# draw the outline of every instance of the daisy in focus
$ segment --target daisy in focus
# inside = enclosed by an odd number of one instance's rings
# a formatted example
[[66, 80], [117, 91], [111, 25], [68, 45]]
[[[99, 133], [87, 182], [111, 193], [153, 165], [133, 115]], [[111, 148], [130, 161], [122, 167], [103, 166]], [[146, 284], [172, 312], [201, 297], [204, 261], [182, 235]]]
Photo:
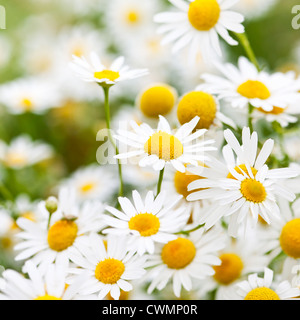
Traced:
[[220, 99], [224, 99], [230, 103], [233, 108], [239, 108], [243, 109], [248, 108], [249, 104], [256, 108], [265, 112], [275, 112], [282, 111], [290, 105], [299, 100], [300, 81], [289, 74], [286, 75], [279, 72], [271, 74], [265, 71], [258, 71], [256, 67], [249, 60], [244, 57], [240, 57], [238, 63], [237, 67], [229, 63], [221, 64], [217, 62], [216, 66], [221, 75], [204, 74], [202, 77], [206, 83], [201, 86], [210, 92], [217, 95]]
[[162, 41], [163, 45], [174, 42], [173, 53], [177, 52], [183, 48], [189, 46], [190, 61], [194, 61], [199, 51], [207, 60], [215, 53], [222, 55], [219, 39], [220, 35], [229, 45], [236, 45], [239, 43], [231, 37], [228, 31], [239, 33], [244, 33], [244, 28], [242, 24], [244, 17], [239, 13], [228, 10], [238, 1], [236, 0], [182, 0], [168, 0], [180, 11], [173, 11], [160, 13], [154, 16], [154, 21], [163, 25], [158, 28], [158, 33], [164, 33], [166, 34]]
[[109, 294], [114, 300], [118, 300], [122, 290], [126, 292], [132, 291], [133, 287], [130, 281], [139, 279], [147, 272], [144, 270], [146, 257], [139, 257], [133, 251], [129, 252], [126, 238], [119, 236], [108, 236], [105, 245], [102, 237], [98, 234], [92, 233], [84, 243], [80, 247], [71, 249], [71, 259], [77, 267], [71, 270], [74, 274], [74, 280], [84, 272], [88, 273], [88, 278], [85, 283], [85, 286], [82, 290], [82, 294], [96, 294], [98, 299], [102, 300]]
[[103, 230], [103, 233], [118, 235], [128, 235], [128, 248], [142, 255], [147, 252], [153, 255], [156, 243], [164, 243], [176, 239], [175, 233], [180, 231], [186, 225], [189, 216], [184, 207], [174, 208], [180, 200], [182, 196], [168, 197], [166, 192], [161, 192], [155, 199], [152, 191], [147, 192], [144, 202], [137, 191], [133, 191], [132, 195], [133, 199], [133, 203], [127, 198], [123, 197], [119, 197], [119, 201], [122, 211], [120, 211], [107, 205], [106, 210], [112, 214], [112, 216], [105, 216], [104, 220], [111, 228]]
[[298, 297], [300, 293], [299, 288], [293, 288], [290, 283], [286, 280], [278, 283], [278, 282], [274, 280], [274, 273], [270, 268], [265, 268], [264, 273], [263, 279], [256, 274], [252, 274], [248, 276], [248, 280], [243, 281], [238, 284], [237, 285], [236, 297], [232, 297], [232, 300], [287, 300]]
[[93, 82], [97, 83], [101, 86], [108, 87], [115, 85], [115, 84], [125, 80], [134, 79], [144, 76], [148, 74], [148, 69], [129, 69], [129, 67], [124, 64], [125, 60], [124, 57], [119, 57], [113, 61], [110, 67], [106, 67], [106, 66], [102, 64], [101, 60], [95, 52], [91, 52], [88, 59], [83, 56], [81, 57], [73, 56], [73, 60], [70, 64], [70, 67], [78, 77], [87, 82]]
[[[205, 228], [209, 228], [222, 217], [229, 217], [229, 223], [228, 230], [231, 235], [236, 237], [239, 227], [242, 226], [245, 230], [256, 225], [259, 215], [269, 224], [275, 219], [280, 218], [280, 211], [276, 199], [276, 195], [285, 198], [289, 201], [293, 201], [295, 197], [294, 193], [284, 187], [280, 180], [294, 177], [298, 175], [298, 172], [288, 168], [271, 169], [265, 164], [273, 150], [274, 142], [272, 139], [266, 141], [258, 154], [258, 136], [256, 132], [250, 134], [249, 128], [244, 128], [242, 134], [242, 145], [228, 128], [223, 134], [227, 144], [222, 150], [225, 164], [219, 161], [215, 161], [214, 166], [219, 167], [217, 171], [212, 168], [202, 168], [200, 173], [201, 179], [192, 182], [189, 186], [189, 191], [201, 188], [207, 188], [204, 190], [196, 191], [188, 196], [188, 200], [193, 201], [201, 199], [211, 199], [215, 201], [216, 205], [211, 208], [202, 219], [202, 223], [206, 223]], [[192, 173], [197, 174], [197, 168], [189, 168]]]
[[148, 273], [151, 283], [147, 291], [150, 295], [154, 289], [163, 290], [168, 283], [172, 280], [174, 295], [179, 298], [182, 286], [188, 291], [192, 290], [194, 280], [199, 279], [204, 279], [211, 276], [215, 273], [213, 266], [220, 265], [221, 261], [217, 256], [217, 252], [224, 247], [224, 235], [220, 229], [212, 229], [206, 232], [203, 228], [191, 233], [189, 237], [179, 236], [178, 238], [158, 247], [153, 255], [149, 256], [147, 263], [147, 267], [154, 267]]
[[132, 128], [132, 131], [118, 130], [117, 135], [114, 137], [125, 146], [132, 147], [131, 151], [121, 153], [115, 157], [119, 159], [133, 158], [139, 157], [138, 163], [141, 167], [152, 166], [157, 171], [161, 170], [169, 163], [177, 170], [181, 172], [186, 172], [185, 164], [188, 163], [197, 166], [199, 161], [204, 162], [207, 158], [204, 152], [215, 150], [215, 148], [209, 145], [214, 144], [214, 140], [203, 140], [206, 129], [198, 130], [192, 133], [199, 121], [199, 117], [196, 117], [189, 122], [184, 124], [173, 134], [170, 126], [167, 120], [162, 116], [160, 116], [158, 126], [155, 130], [145, 123], [139, 125], [133, 121], [129, 122]]
[[21, 169], [35, 164], [50, 158], [53, 156], [53, 150], [51, 146], [43, 142], [39, 141], [32, 141], [30, 137], [26, 135], [22, 135], [13, 139], [10, 144], [6, 144], [4, 141], [0, 141], [0, 161], [7, 167], [15, 169]]
[[2, 276], [4, 280], [4, 287], [0, 292], [0, 300], [93, 300], [93, 296], [81, 296], [79, 293], [80, 288], [83, 286], [85, 279], [84, 275], [71, 285], [66, 286], [67, 269], [63, 267], [63, 265], [58, 266], [54, 264], [50, 265], [45, 275], [41, 274], [32, 261], [28, 260], [25, 264], [24, 268], [29, 277], [25, 279], [24, 275], [20, 274], [14, 270], [7, 270], [3, 272]]

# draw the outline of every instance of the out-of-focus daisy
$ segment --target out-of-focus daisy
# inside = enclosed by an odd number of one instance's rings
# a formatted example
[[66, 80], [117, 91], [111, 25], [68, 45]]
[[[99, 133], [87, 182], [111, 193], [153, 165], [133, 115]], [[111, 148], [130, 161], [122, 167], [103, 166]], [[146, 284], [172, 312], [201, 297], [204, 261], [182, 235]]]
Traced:
[[82, 245], [76, 249], [74, 247], [71, 251], [71, 259], [77, 267], [73, 270], [75, 274], [74, 279], [83, 272], [87, 272], [88, 276], [89, 276], [82, 291], [82, 294], [97, 294], [98, 299], [104, 299], [109, 293], [114, 300], [118, 300], [122, 290], [126, 292], [133, 290], [132, 284], [128, 281], [132, 280], [139, 279], [146, 273], [145, 269], [145, 264], [146, 256], [140, 257], [136, 255], [134, 251], [128, 252], [127, 239], [123, 237], [113, 236], [107, 236], [106, 245], [105, 247], [102, 237], [97, 234], [93, 233], [89, 237], [88, 241], [85, 241], [85, 245]]
[[268, 112], [272, 111], [274, 107], [284, 109], [295, 101], [299, 99], [299, 94], [300, 84], [299, 79], [292, 79], [292, 77], [278, 72], [271, 74], [265, 71], [259, 71], [249, 60], [244, 57], [240, 57], [238, 61], [238, 67], [228, 63], [223, 64], [217, 63], [216, 66], [222, 75], [220, 76], [209, 74], [205, 74], [201, 77], [205, 80], [205, 85], [202, 85], [205, 89], [230, 103], [233, 108], [244, 108], [248, 107], [249, 103], [256, 108]]
[[119, 130], [115, 138], [125, 145], [134, 148], [131, 151], [122, 153], [115, 157], [119, 159], [134, 158], [139, 157], [139, 163], [140, 167], [151, 166], [156, 170], [161, 170], [165, 167], [166, 163], [171, 163], [175, 169], [184, 173], [186, 169], [184, 164], [188, 163], [197, 166], [199, 161], [203, 162], [206, 158], [205, 152], [215, 149], [209, 145], [215, 141], [211, 140], [201, 140], [207, 130], [203, 129], [192, 133], [199, 120], [198, 116], [182, 126], [173, 134], [170, 126], [168, 122], [163, 116], [159, 116], [159, 122], [156, 130], [153, 129], [148, 125], [144, 123], [139, 125], [133, 121], [130, 122], [133, 131]]
[[32, 141], [30, 137], [26, 135], [23, 135], [15, 138], [8, 144], [2, 141], [0, 143], [0, 161], [6, 166], [10, 168], [17, 169], [21, 169], [25, 167], [33, 165], [49, 158], [53, 156], [53, 150], [51, 146], [43, 142], [39, 141]]
[[[232, 132], [228, 129], [224, 131], [224, 137], [228, 144], [223, 149], [224, 164], [215, 160], [214, 166], [219, 167], [218, 171], [211, 168], [202, 168], [199, 175], [206, 178], [194, 181], [189, 186], [189, 190], [204, 188], [208, 189], [194, 192], [188, 196], [188, 200], [209, 199], [213, 199], [216, 204], [202, 219], [206, 224], [205, 228], [209, 228], [222, 217], [229, 217], [229, 233], [235, 237], [240, 224], [246, 228], [256, 225], [259, 215], [269, 224], [275, 219], [280, 217], [280, 211], [275, 196], [276, 195], [283, 197], [290, 201], [294, 201], [295, 195], [287, 189], [278, 181], [297, 176], [297, 172], [289, 168], [269, 169], [265, 163], [273, 150], [274, 142], [271, 138], [265, 142], [258, 154], [258, 136], [256, 132], [250, 134], [249, 128], [244, 128], [242, 134], [242, 146], [238, 141]], [[197, 174], [197, 168], [189, 168], [192, 173]], [[219, 175], [222, 171], [223, 178]]]
[[248, 280], [243, 281], [237, 284], [237, 292], [236, 297], [233, 297], [234, 300], [285, 300], [295, 298], [300, 295], [300, 290], [297, 288], [293, 288], [290, 283], [286, 280], [278, 283], [279, 282], [274, 281], [274, 273], [270, 268], [265, 268], [264, 273], [263, 279], [256, 274], [252, 274], [248, 276]]
[[241, 13], [247, 18], [252, 20], [263, 16], [277, 3], [278, 3], [278, 0], [267, 0], [262, 3], [261, 1], [257, 0], [240, 0], [234, 5], [234, 9]]
[[[92, 200], [106, 201], [108, 198], [114, 194], [118, 187], [118, 179], [108, 170], [101, 166], [94, 164], [90, 165], [82, 168], [80, 168], [76, 171], [67, 179], [61, 185], [72, 187], [76, 190], [76, 196], [79, 201]], [[109, 188], [107, 187], [109, 184]]]
[[128, 247], [132, 250], [135, 250], [140, 256], [147, 252], [153, 255], [155, 247], [155, 243], [167, 243], [168, 241], [176, 239], [175, 233], [180, 231], [185, 225], [189, 217], [184, 207], [173, 209], [181, 198], [181, 196], [167, 198], [167, 192], [161, 192], [155, 199], [153, 192], [149, 191], [146, 195], [144, 202], [137, 191], [133, 191], [132, 195], [134, 204], [127, 198], [123, 197], [119, 197], [119, 201], [122, 211], [109, 206], [105, 207], [113, 216], [105, 216], [105, 222], [111, 227], [102, 231], [105, 233], [118, 235], [129, 235]]
[[70, 64], [71, 68], [78, 77], [85, 81], [89, 82], [93, 82], [97, 83], [102, 86], [110, 86], [114, 85], [119, 82], [126, 80], [138, 78], [148, 74], [148, 69], [129, 69], [129, 67], [124, 64], [125, 60], [124, 57], [119, 57], [113, 61], [110, 67], [104, 66], [98, 56], [95, 52], [91, 52], [88, 60], [83, 56], [81, 57], [73, 56], [73, 60]]
[[147, 266], [154, 268], [148, 272], [151, 283], [147, 292], [150, 293], [155, 289], [161, 290], [164, 289], [168, 282], [172, 281], [173, 285], [173, 290], [176, 297], [180, 297], [181, 288], [183, 287], [188, 291], [192, 290], [192, 284], [194, 279], [204, 279], [211, 276], [215, 273], [213, 266], [220, 265], [221, 261], [217, 256], [217, 252], [224, 247], [224, 234], [218, 229], [213, 228], [205, 233], [203, 228], [193, 232], [187, 237], [183, 236], [171, 241], [164, 245], [160, 245], [156, 250], [154, 254], [150, 256], [147, 262]]
[[74, 200], [76, 196], [74, 190], [70, 190], [63, 188], [60, 192], [58, 202], [58, 209], [51, 217], [49, 227], [45, 221], [34, 222], [24, 218], [19, 218], [16, 222], [22, 231], [15, 236], [19, 239], [23, 239], [14, 248], [19, 252], [16, 257], [16, 261], [24, 260], [30, 258], [43, 272], [47, 269], [48, 265], [54, 262], [58, 263], [68, 263], [69, 257], [69, 252], [70, 248], [78, 244], [78, 240], [81, 236], [86, 235], [93, 231], [98, 233], [104, 226], [102, 216], [103, 208], [102, 204], [98, 202], [86, 202], [79, 206]]
[[194, 91], [188, 92], [181, 97], [178, 103], [177, 108], [177, 117], [181, 125], [190, 121], [196, 116], [201, 117], [195, 129], [209, 129], [215, 126], [219, 126], [223, 123], [227, 124], [235, 128], [235, 123], [230, 119], [223, 114], [220, 110], [220, 105], [218, 101], [214, 96], [209, 93], [200, 90], [200, 86]]
[[59, 92], [57, 89], [57, 87], [47, 80], [37, 77], [38, 78], [24, 78], [16, 80], [3, 84], [0, 88], [0, 103], [5, 106], [8, 112], [14, 114], [19, 114], [29, 112], [39, 114], [44, 114], [48, 109], [59, 107], [61, 99]]
[[4, 287], [0, 293], [0, 300], [89, 300], [93, 299], [93, 295], [87, 296], [82, 296], [78, 293], [84, 283], [85, 279], [84, 275], [71, 285], [66, 286], [67, 269], [62, 265], [50, 265], [45, 275], [41, 274], [31, 260], [25, 262], [25, 266], [24, 268], [28, 274], [28, 278], [25, 278], [24, 275], [20, 274], [14, 270], [5, 270], [2, 275], [5, 282]]
[[180, 0], [169, 0], [179, 11], [173, 11], [160, 13], [154, 16], [154, 21], [163, 24], [158, 30], [159, 33], [167, 33], [162, 43], [166, 44], [174, 41], [173, 52], [177, 52], [188, 45], [190, 46], [190, 56], [192, 61], [195, 61], [195, 58], [200, 51], [206, 59], [210, 58], [212, 53], [216, 52], [220, 55], [222, 55], [219, 39], [220, 35], [229, 45], [237, 45], [237, 42], [229, 35], [228, 30], [238, 33], [244, 33], [244, 26], [241, 24], [244, 20], [243, 16], [239, 13], [229, 10], [237, 0], [196, 0], [192, 1]]

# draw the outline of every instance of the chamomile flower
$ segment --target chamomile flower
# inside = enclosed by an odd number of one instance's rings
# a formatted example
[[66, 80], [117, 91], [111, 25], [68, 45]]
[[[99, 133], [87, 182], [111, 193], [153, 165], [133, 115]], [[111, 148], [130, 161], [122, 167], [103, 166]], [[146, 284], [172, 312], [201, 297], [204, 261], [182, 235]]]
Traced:
[[180, 236], [178, 238], [158, 247], [153, 255], [149, 256], [149, 260], [147, 262], [147, 266], [154, 268], [148, 272], [151, 283], [146, 292], [150, 293], [155, 289], [162, 290], [171, 280], [173, 284], [173, 290], [176, 297], [180, 297], [181, 288], [183, 287], [188, 291], [192, 290], [192, 284], [194, 279], [204, 279], [211, 276], [215, 273], [213, 266], [220, 265], [221, 261], [217, 256], [217, 252], [224, 247], [224, 234], [218, 229], [213, 228], [205, 233], [203, 228], [191, 233], [188, 237]]
[[[223, 148], [223, 156], [225, 160], [225, 164], [219, 161], [215, 161], [213, 166], [219, 167], [218, 171], [212, 168], [202, 168], [200, 175], [202, 179], [192, 182], [189, 186], [189, 190], [204, 188], [207, 190], [196, 191], [188, 196], [188, 200], [211, 199], [215, 200], [215, 206], [212, 207], [203, 218], [202, 222], [206, 223], [205, 227], [209, 228], [222, 217], [229, 217], [229, 232], [232, 236], [236, 236], [239, 226], [243, 226], [247, 230], [249, 226], [255, 226], [257, 222], [259, 215], [269, 224], [275, 219], [280, 217], [280, 211], [276, 199], [276, 195], [283, 197], [290, 201], [294, 201], [295, 195], [281, 184], [280, 180], [297, 176], [298, 172], [289, 168], [269, 169], [265, 163], [273, 150], [274, 142], [271, 138], [265, 142], [258, 154], [258, 136], [256, 132], [250, 134], [249, 128], [244, 128], [242, 134], [242, 146], [238, 141], [232, 132], [227, 129], [224, 133], [224, 137], [228, 144]], [[189, 168], [192, 173], [197, 174], [197, 168]]]
[[[68, 186], [73, 187], [76, 191], [76, 196], [78, 201], [93, 200], [105, 201], [114, 194], [118, 187], [118, 181], [116, 177], [109, 171], [100, 166], [95, 164], [90, 165], [77, 170], [67, 179], [61, 184], [64, 186]], [[109, 183], [110, 188], [107, 188]]]
[[77, 267], [73, 270], [75, 274], [74, 279], [83, 272], [88, 273], [88, 278], [82, 291], [82, 294], [96, 294], [99, 299], [104, 299], [109, 294], [114, 300], [118, 300], [122, 290], [126, 292], [133, 290], [132, 284], [128, 281], [139, 279], [146, 273], [145, 268], [146, 256], [140, 257], [133, 252], [129, 252], [126, 238], [119, 236], [108, 236], [105, 247], [102, 237], [98, 234], [92, 233], [80, 248], [73, 248], [71, 254], [71, 259]]
[[162, 42], [165, 44], [174, 42], [173, 51], [174, 53], [189, 45], [191, 60], [194, 61], [199, 51], [208, 60], [214, 52], [221, 56], [222, 54], [219, 39], [220, 35], [229, 45], [237, 45], [237, 42], [229, 35], [228, 30], [238, 33], [243, 33], [244, 29], [242, 22], [245, 20], [241, 14], [229, 10], [238, 0], [188, 0], [169, 0], [179, 11], [163, 12], [154, 16], [154, 21], [158, 23], [162, 23], [162, 25], [158, 30], [159, 33], [167, 33]]
[[238, 63], [237, 67], [229, 63], [222, 64], [218, 63], [215, 65], [223, 76], [219, 76], [210, 74], [205, 74], [201, 77], [205, 80], [205, 85], [202, 85], [205, 89], [230, 103], [233, 108], [239, 108], [244, 109], [250, 104], [254, 107], [270, 113], [274, 107], [284, 109], [294, 102], [295, 100], [299, 99], [299, 88], [300, 83], [298, 79], [294, 79], [289, 75], [285, 75], [279, 72], [271, 74], [265, 71], [259, 71], [249, 60], [244, 57], [240, 57]]
[[176, 239], [175, 233], [180, 231], [186, 225], [189, 216], [184, 207], [173, 209], [181, 198], [181, 196], [167, 198], [167, 193], [162, 191], [155, 199], [153, 192], [149, 191], [146, 195], [144, 202], [137, 191], [133, 191], [132, 195], [133, 199], [133, 203], [127, 198], [123, 197], [119, 197], [119, 201], [122, 211], [120, 211], [107, 205], [106, 210], [112, 214], [112, 216], [105, 216], [105, 221], [111, 228], [103, 230], [104, 233], [122, 235], [128, 235], [128, 249], [136, 251], [140, 256], [147, 252], [153, 255], [156, 243], [167, 243], [168, 241]]
[[300, 295], [300, 290], [297, 288], [293, 288], [290, 283], [286, 280], [278, 283], [279, 282], [274, 281], [274, 273], [270, 268], [265, 268], [263, 278], [259, 277], [256, 273], [248, 276], [248, 280], [243, 281], [237, 284], [236, 294], [237, 293], [235, 300], [285, 300], [295, 298]]
[[257, 0], [239, 0], [234, 7], [234, 9], [241, 13], [247, 18], [252, 20], [253, 19], [259, 18], [263, 16], [268, 13], [269, 10], [278, 3], [278, 0], [267, 0], [262, 3], [261, 1]]
[[83, 285], [85, 280], [86, 280], [84, 275], [76, 282], [66, 287], [67, 269], [62, 265], [50, 265], [46, 274], [41, 274], [32, 261], [25, 261], [25, 266], [24, 268], [28, 274], [28, 278], [14, 270], [9, 269], [3, 272], [2, 276], [4, 280], [4, 287], [0, 293], [0, 300], [89, 300], [93, 299], [93, 295], [87, 296], [80, 296], [79, 291]]
[[16, 261], [24, 260], [30, 258], [39, 268], [43, 273], [51, 263], [68, 263], [69, 259], [69, 251], [71, 247], [77, 246], [79, 238], [92, 232], [99, 232], [104, 226], [102, 215], [103, 208], [101, 203], [97, 202], [86, 202], [81, 205], [74, 204], [75, 192], [64, 189], [59, 193], [58, 209], [51, 217], [49, 225], [43, 221], [34, 222], [24, 218], [19, 218], [16, 222], [22, 231], [15, 236], [19, 239], [23, 239], [15, 246], [15, 250], [19, 252], [16, 257]]
[[22, 135], [13, 139], [8, 145], [3, 141], [0, 142], [0, 161], [7, 167], [15, 169], [21, 169], [35, 164], [50, 158], [53, 156], [53, 150], [51, 146], [43, 142], [39, 141], [32, 141], [30, 137], [26, 135]]
[[199, 161], [204, 161], [207, 157], [204, 153], [215, 149], [209, 145], [215, 141], [211, 140], [203, 141], [203, 136], [207, 130], [203, 129], [192, 133], [199, 120], [198, 116], [182, 126], [173, 134], [170, 126], [168, 122], [163, 116], [159, 116], [159, 122], [156, 130], [153, 129], [148, 125], [144, 123], [140, 125], [132, 121], [129, 123], [134, 131], [119, 130], [115, 138], [126, 146], [133, 147], [134, 150], [121, 153], [115, 158], [122, 159], [139, 157], [139, 165], [142, 167], [151, 166], [156, 170], [162, 170], [167, 163], [171, 163], [175, 169], [184, 173], [186, 169], [184, 164], [188, 163], [197, 166]]
[[147, 69], [129, 69], [129, 67], [124, 64], [125, 59], [121, 56], [113, 61], [110, 67], [104, 66], [98, 56], [95, 52], [91, 52], [88, 60], [83, 56], [81, 57], [73, 56], [73, 61], [70, 63], [70, 67], [78, 77], [87, 82], [93, 82], [97, 83], [102, 86], [112, 86], [119, 82], [126, 80], [138, 78], [147, 75], [148, 73]]

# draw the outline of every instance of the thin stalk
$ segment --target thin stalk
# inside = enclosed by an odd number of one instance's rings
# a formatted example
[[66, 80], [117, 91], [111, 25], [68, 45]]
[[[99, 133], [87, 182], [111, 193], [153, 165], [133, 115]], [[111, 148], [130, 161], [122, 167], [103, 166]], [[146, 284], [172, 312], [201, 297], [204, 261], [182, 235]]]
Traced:
[[157, 195], [155, 196], [158, 196], [161, 191], [161, 187], [163, 179], [164, 173], [165, 168], [161, 169], [163, 170], [160, 170], [158, 182], [157, 187]]

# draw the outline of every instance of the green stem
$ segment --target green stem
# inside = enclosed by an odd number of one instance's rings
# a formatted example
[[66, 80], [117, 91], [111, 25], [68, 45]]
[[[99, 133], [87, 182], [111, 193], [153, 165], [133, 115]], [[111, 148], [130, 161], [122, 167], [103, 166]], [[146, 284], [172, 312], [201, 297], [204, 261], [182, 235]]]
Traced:
[[155, 196], [158, 196], [161, 191], [161, 187], [163, 179], [164, 173], [165, 168], [161, 169], [163, 170], [160, 170], [158, 182], [157, 187], [157, 195]]
[[[119, 153], [119, 151], [114, 139], [111, 134], [111, 130], [110, 119], [111, 119], [110, 115], [109, 96], [109, 91], [110, 87], [103, 86], [104, 95], [105, 99], [104, 103], [105, 111], [106, 124], [108, 131], [108, 137], [114, 148], [115, 148], [116, 154], [117, 156]], [[124, 189], [123, 185], [122, 170], [122, 166], [121, 161], [122, 160], [118, 159], [118, 165], [119, 181], [120, 185], [119, 186], [119, 196], [123, 196]]]
[[3, 197], [5, 201], [6, 200], [14, 202], [14, 199], [10, 191], [2, 184], [0, 184], [0, 193]]
[[200, 224], [202, 225], [199, 225], [192, 229], [191, 230], [181, 231], [175, 234], [183, 234], [188, 236], [190, 233], [195, 231], [203, 227], [204, 227], [205, 224]]
[[252, 113], [254, 109], [254, 107], [250, 104], [249, 103], [248, 110], [248, 126], [250, 129], [251, 134], [253, 131], [253, 124]]
[[248, 38], [246, 34], [247, 33], [235, 33], [235, 34], [238, 39], [240, 43], [243, 47], [250, 61], [254, 64], [258, 71], [261, 71], [260, 67], [253, 50], [251, 46]]

